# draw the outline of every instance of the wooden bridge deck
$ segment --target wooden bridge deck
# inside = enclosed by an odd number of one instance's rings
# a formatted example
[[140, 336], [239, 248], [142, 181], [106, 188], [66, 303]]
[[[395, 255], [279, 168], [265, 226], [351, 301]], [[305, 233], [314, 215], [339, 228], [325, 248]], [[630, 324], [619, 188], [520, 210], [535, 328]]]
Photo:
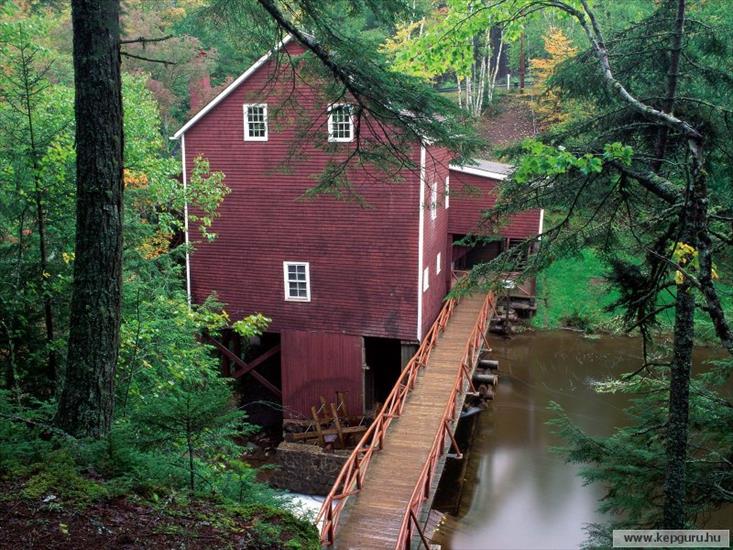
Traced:
[[460, 367], [461, 358], [470, 335], [476, 323], [486, 296], [475, 294], [461, 298], [430, 356], [427, 367], [419, 377], [415, 388], [408, 398], [402, 415], [390, 425], [383, 449], [375, 455], [366, 474], [364, 486], [345, 511], [338, 528], [335, 547], [339, 549], [383, 549], [395, 547], [404, 514], [437, 433]]

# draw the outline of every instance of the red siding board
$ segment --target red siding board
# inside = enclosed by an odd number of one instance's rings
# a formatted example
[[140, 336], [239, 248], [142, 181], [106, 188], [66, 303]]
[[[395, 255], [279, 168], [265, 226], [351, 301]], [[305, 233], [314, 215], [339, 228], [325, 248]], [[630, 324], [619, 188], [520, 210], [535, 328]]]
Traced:
[[[234, 319], [258, 311], [272, 318], [272, 332], [297, 329], [408, 339], [416, 338], [417, 296], [418, 176], [411, 171], [397, 184], [375, 179], [375, 171], [353, 170], [350, 177], [355, 189], [369, 207], [328, 197], [302, 200], [302, 194], [312, 186], [329, 162], [344, 160], [355, 144], [337, 144], [333, 152], [314, 146], [322, 133], [322, 146], [327, 144], [326, 117], [327, 100], [316, 95], [314, 87], [284, 75], [273, 81], [274, 62], [264, 65], [185, 133], [187, 174], [191, 173], [194, 156], [204, 155], [213, 169], [222, 171], [230, 190], [211, 229], [218, 237], [212, 242], [198, 242], [191, 257], [192, 295], [197, 304], [215, 291]], [[282, 261], [306, 261], [310, 263], [311, 302], [285, 302]], [[268, 142], [243, 141], [243, 103], [267, 102], [271, 113]], [[303, 140], [301, 128], [310, 125], [316, 132]], [[274, 113], [279, 104], [291, 115], [276, 117]], [[290, 53], [298, 54], [303, 47], [291, 43]], [[303, 144], [293, 155], [293, 143]], [[419, 148], [411, 152], [418, 163]]]
[[[422, 295], [422, 325], [421, 336], [425, 334], [439, 313], [443, 299], [447, 291], [450, 274], [450, 259], [448, 239], [448, 221], [450, 208], [445, 209], [445, 180], [449, 173], [450, 153], [444, 149], [428, 146], [426, 152], [424, 218], [423, 270], [428, 267], [429, 279], [429, 287]], [[437, 186], [436, 219], [432, 220], [431, 205], [431, 193], [433, 186]], [[441, 254], [441, 271], [437, 275], [436, 262], [438, 253]]]
[[474, 175], [450, 170], [450, 201], [448, 231], [452, 234], [496, 234], [510, 238], [526, 238], [538, 234], [539, 229], [540, 209], [531, 209], [512, 216], [500, 227], [487, 226], [482, 218], [482, 212], [492, 207], [496, 201], [496, 189], [497, 181]]
[[345, 392], [349, 414], [363, 414], [363, 359], [362, 350], [363, 342], [362, 337], [330, 333], [284, 330], [281, 334], [281, 361], [283, 404], [285, 419], [311, 418], [311, 406], [319, 406], [321, 395], [329, 402], [335, 402], [337, 391]]

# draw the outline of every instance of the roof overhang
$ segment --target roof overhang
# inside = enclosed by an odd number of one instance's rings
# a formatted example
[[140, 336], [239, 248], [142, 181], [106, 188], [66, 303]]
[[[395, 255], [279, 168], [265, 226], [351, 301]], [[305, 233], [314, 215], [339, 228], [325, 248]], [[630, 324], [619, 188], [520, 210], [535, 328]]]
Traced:
[[260, 58], [243, 73], [221, 92], [200, 110], [173, 135], [170, 139], [177, 140], [191, 127], [195, 124], [229, 95], [240, 85], [256, 72], [262, 66], [271, 59], [273, 55], [293, 40], [291, 35], [287, 35], [282, 41]]
[[509, 174], [500, 173], [479, 168], [480, 167], [465, 166], [453, 164], [450, 164], [449, 169], [455, 171], [481, 177], [502, 181], [508, 179]]

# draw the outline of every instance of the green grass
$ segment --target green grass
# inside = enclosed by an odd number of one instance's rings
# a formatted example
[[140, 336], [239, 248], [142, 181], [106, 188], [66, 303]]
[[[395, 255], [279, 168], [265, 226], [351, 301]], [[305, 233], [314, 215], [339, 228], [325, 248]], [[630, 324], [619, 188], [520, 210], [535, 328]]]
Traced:
[[[532, 321], [532, 327], [544, 329], [553, 329], [563, 327], [570, 327], [580, 329], [586, 332], [605, 332], [618, 333], [624, 331], [619, 311], [610, 312], [605, 309], [618, 298], [618, 294], [604, 281], [608, 268], [592, 250], [588, 249], [576, 256], [557, 260], [548, 268], [537, 276], [537, 312]], [[715, 329], [706, 313], [698, 308], [696, 315], [696, 339], [701, 342], [712, 342], [716, 340]], [[722, 275], [716, 286], [728, 318], [733, 318], [733, 288], [730, 276]], [[674, 320], [674, 309], [670, 308], [658, 316], [659, 327], [662, 332], [672, 332]], [[659, 296], [659, 305], [673, 302], [674, 297], [672, 293]], [[698, 296], [698, 303], [702, 302], [702, 297]]]
[[608, 312], [603, 309], [613, 302], [617, 295], [609, 289], [605, 281], [606, 267], [593, 251], [587, 249], [575, 257], [559, 259], [537, 276], [537, 312], [532, 321], [533, 327], [550, 329], [569, 326], [591, 332], [599, 330], [613, 331], [618, 329], [619, 323], [615, 315]]

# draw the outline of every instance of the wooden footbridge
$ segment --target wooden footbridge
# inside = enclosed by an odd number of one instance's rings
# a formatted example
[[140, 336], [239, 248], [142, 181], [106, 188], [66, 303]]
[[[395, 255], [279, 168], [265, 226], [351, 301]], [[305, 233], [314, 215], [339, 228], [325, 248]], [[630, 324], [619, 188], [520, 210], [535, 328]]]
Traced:
[[410, 360], [377, 416], [343, 467], [319, 514], [322, 544], [340, 549], [409, 549], [413, 538], [429, 549], [429, 544], [423, 531], [421, 518], [430, 504], [448, 453], [461, 457], [454, 435], [466, 391], [474, 391], [471, 378], [482, 347], [488, 348], [485, 335], [495, 307], [494, 295], [474, 294], [446, 302], [435, 322], [423, 340], [415, 356]]

